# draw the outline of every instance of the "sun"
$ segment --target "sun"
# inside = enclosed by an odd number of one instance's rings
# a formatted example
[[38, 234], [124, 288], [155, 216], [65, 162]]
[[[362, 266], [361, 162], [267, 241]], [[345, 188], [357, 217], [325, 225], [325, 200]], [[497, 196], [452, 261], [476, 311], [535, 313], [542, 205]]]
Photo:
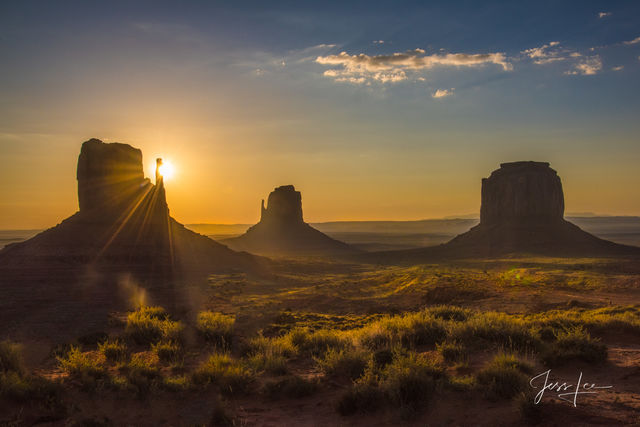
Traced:
[[173, 177], [175, 173], [175, 169], [173, 165], [170, 161], [166, 160], [163, 160], [162, 164], [159, 168], [158, 171], [163, 178], [165, 180], [169, 180]]

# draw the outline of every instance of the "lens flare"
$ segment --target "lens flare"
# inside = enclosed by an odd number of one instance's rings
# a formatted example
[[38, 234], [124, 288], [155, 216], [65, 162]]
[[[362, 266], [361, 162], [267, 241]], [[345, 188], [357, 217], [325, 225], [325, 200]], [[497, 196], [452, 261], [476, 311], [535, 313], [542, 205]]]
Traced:
[[159, 167], [159, 172], [161, 176], [162, 174], [163, 179], [167, 180], [171, 179], [174, 175], [175, 171], [175, 169], [171, 162], [166, 160], [163, 160], [163, 164]]

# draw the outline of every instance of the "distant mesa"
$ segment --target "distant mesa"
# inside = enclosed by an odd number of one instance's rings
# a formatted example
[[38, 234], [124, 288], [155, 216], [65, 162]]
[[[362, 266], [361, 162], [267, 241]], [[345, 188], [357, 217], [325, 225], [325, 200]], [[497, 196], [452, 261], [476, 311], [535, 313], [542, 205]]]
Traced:
[[557, 172], [550, 167], [548, 162], [520, 161], [511, 163], [504, 163], [487, 178], [482, 179], [480, 223], [465, 233], [459, 235], [443, 245], [424, 248], [366, 254], [361, 257], [371, 262], [416, 262], [441, 259], [497, 257], [515, 255], [574, 256], [609, 256], [640, 255], [640, 248], [618, 244], [598, 238], [584, 231], [564, 218], [564, 198], [562, 184]]
[[284, 255], [288, 256], [299, 255], [311, 256], [318, 255], [323, 256], [340, 255], [358, 253], [359, 250], [343, 242], [336, 240], [313, 228], [303, 220], [301, 193], [292, 185], [276, 187], [269, 195], [266, 208], [262, 199], [260, 222], [248, 229], [246, 233], [238, 237], [224, 240], [222, 241], [232, 249], [246, 251], [252, 253], [268, 255]]
[[[40, 267], [88, 265], [108, 267], [114, 271], [128, 271], [141, 273], [164, 274], [197, 270], [210, 271], [259, 269], [262, 260], [249, 254], [238, 253], [206, 237], [190, 231], [170, 216], [162, 177], [157, 171], [155, 186], [144, 175], [141, 151], [127, 144], [115, 143], [104, 143], [96, 138], [83, 142], [78, 161], [77, 172], [79, 211], [59, 224], [26, 241], [6, 246], [0, 253], [0, 266], [24, 266], [34, 270]], [[163, 160], [157, 159], [158, 167]]]

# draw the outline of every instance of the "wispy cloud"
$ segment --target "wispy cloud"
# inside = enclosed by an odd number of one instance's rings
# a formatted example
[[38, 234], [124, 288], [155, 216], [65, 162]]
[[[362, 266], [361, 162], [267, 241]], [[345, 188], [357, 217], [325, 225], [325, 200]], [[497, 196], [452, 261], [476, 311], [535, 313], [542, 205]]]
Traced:
[[[524, 50], [521, 53], [531, 60], [537, 65], [543, 65], [563, 61], [569, 69], [564, 72], [568, 75], [595, 75], [603, 69], [602, 61], [599, 55], [586, 55], [577, 51], [578, 50], [563, 47], [559, 42], [555, 41], [541, 46]], [[591, 47], [590, 52], [596, 49]]]
[[612, 71], [620, 71], [624, 69], [624, 66], [620, 65], [622, 66], [616, 66], [611, 68]]
[[533, 60], [534, 63], [540, 65], [558, 61], [562, 61], [566, 59], [564, 49], [560, 48], [560, 43], [556, 40], [538, 47], [527, 49], [521, 52], [528, 57]]
[[453, 95], [454, 89], [455, 88], [450, 88], [452, 89], [439, 89], [435, 91], [432, 95], [433, 98], [438, 99], [446, 97]]
[[315, 61], [320, 64], [336, 67], [323, 72], [325, 76], [333, 78], [337, 81], [345, 81], [350, 82], [349, 78], [363, 79], [369, 82], [373, 81], [382, 83], [403, 81], [409, 78], [407, 73], [418, 73], [438, 67], [462, 67], [473, 68], [491, 64], [500, 66], [505, 72], [514, 69], [503, 53], [470, 54], [462, 53], [455, 53], [426, 55], [424, 49], [415, 49], [404, 52], [385, 55], [349, 54], [344, 51], [336, 55], [318, 56]]
[[612, 13], [610, 12], [599, 12], [598, 15], [599, 18], [601, 19], [612, 15]]
[[566, 74], [571, 75], [594, 75], [598, 73], [602, 68], [602, 61], [598, 55], [594, 55], [596, 56], [587, 57], [579, 63], [575, 64], [573, 69], [566, 72]]
[[376, 44], [383, 44], [386, 42], [383, 40], [374, 40], [373, 43]]
[[639, 36], [632, 40], [626, 41], [622, 42], [626, 45], [632, 45], [640, 43], [640, 36]]

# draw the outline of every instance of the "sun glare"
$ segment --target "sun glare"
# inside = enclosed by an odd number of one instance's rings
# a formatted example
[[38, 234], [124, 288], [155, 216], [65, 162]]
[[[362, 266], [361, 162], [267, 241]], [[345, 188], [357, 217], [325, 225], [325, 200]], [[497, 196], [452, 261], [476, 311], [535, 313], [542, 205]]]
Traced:
[[174, 176], [175, 170], [174, 166], [171, 162], [167, 160], [163, 160], [162, 164], [159, 168], [159, 172], [165, 180], [169, 180], [170, 179]]

